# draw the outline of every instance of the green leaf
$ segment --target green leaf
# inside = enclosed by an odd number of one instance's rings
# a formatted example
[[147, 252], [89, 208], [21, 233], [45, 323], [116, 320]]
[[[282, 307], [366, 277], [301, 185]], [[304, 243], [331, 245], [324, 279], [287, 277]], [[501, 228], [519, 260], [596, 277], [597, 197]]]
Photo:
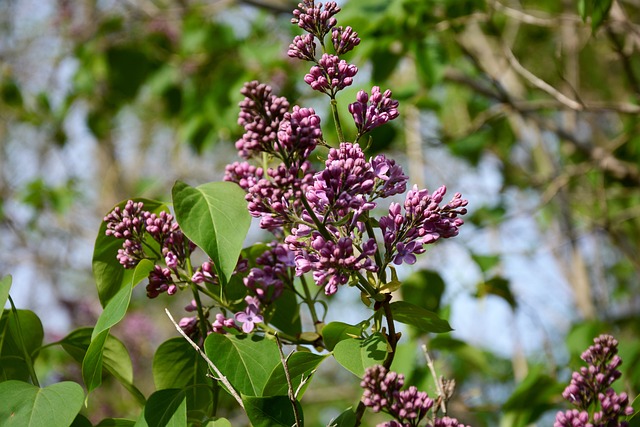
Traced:
[[226, 182], [215, 182], [204, 184], [194, 188], [182, 182], [178, 181], [173, 187], [172, 194], [177, 221], [185, 235], [197, 245], [205, 251], [214, 262], [216, 270], [223, 285], [227, 283], [235, 268], [251, 221], [247, 208], [244, 191], [234, 183]]
[[101, 422], [94, 427], [134, 427], [137, 421], [127, 419], [117, 418], [107, 418], [100, 421]]
[[[292, 354], [288, 359], [287, 364], [294, 392], [296, 392], [303, 380], [308, 381], [320, 364], [329, 355], [319, 355], [312, 353], [303, 351], [299, 351]], [[261, 395], [268, 396], [287, 395], [288, 391], [288, 386], [282, 362], [274, 368], [274, 369], [266, 383]], [[301, 398], [308, 382], [303, 387], [297, 397]]]
[[205, 352], [208, 356], [238, 392], [247, 395], [260, 396], [273, 370], [280, 362], [280, 355], [277, 345], [274, 341], [255, 335], [234, 335], [210, 334], [205, 341]]
[[155, 392], [149, 398], [144, 410], [144, 418], [149, 427], [187, 427], [186, 406], [186, 398], [185, 391], [180, 389], [167, 389]]
[[8, 275], [0, 278], [0, 309], [3, 309], [7, 301], [12, 282], [12, 275]]
[[160, 390], [170, 388], [183, 388], [192, 382], [196, 363], [196, 358], [200, 357], [190, 344], [186, 340], [180, 337], [167, 340], [159, 346], [154, 355], [152, 370], [156, 389]]
[[516, 388], [510, 397], [503, 405], [504, 416], [501, 425], [513, 427], [524, 427], [536, 422], [542, 414], [552, 408], [557, 397], [565, 387], [546, 374], [540, 366], [533, 366], [525, 378]]
[[355, 427], [356, 423], [356, 416], [354, 412], [351, 407], [344, 411], [337, 417], [331, 420], [327, 427]]
[[77, 414], [73, 422], [70, 427], [94, 427], [90, 420], [83, 415], [81, 414]]
[[413, 273], [402, 282], [401, 293], [404, 301], [413, 301], [417, 303], [422, 307], [430, 311], [437, 312], [440, 308], [441, 300], [445, 290], [445, 283], [441, 276], [436, 271], [423, 269]]
[[376, 333], [365, 339], [359, 338], [351, 338], [340, 341], [334, 348], [333, 353], [336, 360], [340, 365], [360, 378], [362, 378], [366, 368], [382, 363], [387, 355], [388, 344], [386, 338], [380, 333]]
[[[285, 427], [290, 427], [295, 424], [296, 420], [291, 402], [287, 396], [256, 397], [243, 395], [242, 398], [245, 406], [245, 410], [253, 427], [274, 427], [278, 426]], [[298, 413], [302, 415], [302, 409], [297, 401]]]
[[[29, 363], [32, 363], [37, 351], [42, 345], [44, 333], [41, 321], [36, 314], [29, 310], [16, 310], [17, 318], [11, 310], [4, 310], [0, 320], [0, 381], [5, 380], [14, 380], [29, 381], [32, 368]], [[30, 355], [31, 361], [27, 360], [25, 352]]]
[[581, 17], [585, 22], [590, 16], [591, 20], [592, 31], [596, 31], [602, 24], [608, 16], [611, 7], [613, 2], [612, 0], [580, 0], [578, 3], [578, 10]]
[[447, 321], [442, 319], [432, 312], [407, 302], [403, 301], [398, 301], [390, 304], [394, 320], [406, 324], [413, 326], [424, 332], [431, 333], [442, 333], [452, 331], [452, 329]]
[[92, 334], [92, 339], [104, 331], [112, 327], [124, 318], [130, 302], [133, 288], [143, 280], [147, 278], [150, 272], [154, 269], [154, 265], [150, 260], [144, 259], [136, 266], [130, 283], [119, 290], [116, 294], [107, 304], [97, 321]]
[[[124, 344], [112, 335], [108, 335], [101, 355], [97, 354], [97, 349], [93, 348], [91, 357], [95, 359], [90, 361], [87, 367], [87, 375], [90, 375], [89, 369], [96, 369], [98, 363], [119, 381], [136, 399], [140, 403], [144, 405], [145, 399], [141, 392], [137, 389], [133, 383], [133, 372], [131, 360]], [[84, 364], [90, 345], [94, 343], [91, 340], [92, 328], [80, 328], [70, 333], [69, 335], [59, 342], [66, 352], [72, 356], [75, 360], [83, 364], [83, 376], [85, 372]], [[93, 377], [98, 377], [98, 371], [91, 372]]]
[[487, 295], [495, 295], [505, 300], [514, 311], [517, 307], [517, 302], [510, 288], [510, 281], [504, 278], [496, 276], [484, 282], [480, 282], [477, 286], [477, 292], [476, 296], [480, 298], [484, 297]]
[[103, 357], [103, 353], [106, 342], [109, 335], [109, 330], [104, 330], [93, 339], [91, 341], [84, 358], [82, 365], [82, 378], [89, 393], [101, 385], [102, 381]]
[[84, 393], [81, 386], [74, 382], [67, 381], [53, 384], [43, 389], [24, 382], [12, 380], [0, 383], [0, 419], [4, 427], [67, 427], [71, 425], [82, 406], [84, 398]]
[[478, 266], [481, 269], [482, 273], [486, 273], [493, 268], [497, 266], [500, 262], [500, 255], [483, 255], [472, 253], [471, 256], [474, 261]]
[[[123, 240], [106, 235], [106, 223], [102, 222], [95, 242], [92, 263], [92, 267], [100, 301], [103, 307], [124, 287], [131, 283], [134, 274], [133, 270], [124, 268], [118, 261], [116, 257], [119, 249], [122, 248]], [[132, 200], [144, 203], [144, 210], [154, 213], [158, 213], [162, 211], [168, 211], [167, 207], [164, 203], [147, 199], [137, 198]], [[123, 201], [117, 205], [121, 208], [125, 206], [127, 201]]]
[[220, 419], [210, 421], [204, 426], [206, 427], [232, 427], [230, 421], [225, 418], [218, 418]]
[[359, 326], [351, 325], [341, 322], [331, 322], [322, 328], [322, 337], [327, 350], [332, 351], [336, 345], [336, 344], [345, 339], [352, 338], [357, 338], [361, 336], [362, 332], [362, 328]]
[[269, 323], [276, 327], [285, 333], [294, 336], [296, 336], [302, 332], [302, 328], [300, 315], [300, 311], [296, 295], [292, 290], [285, 289], [282, 294], [278, 297], [273, 305], [273, 311], [270, 318], [268, 318]]

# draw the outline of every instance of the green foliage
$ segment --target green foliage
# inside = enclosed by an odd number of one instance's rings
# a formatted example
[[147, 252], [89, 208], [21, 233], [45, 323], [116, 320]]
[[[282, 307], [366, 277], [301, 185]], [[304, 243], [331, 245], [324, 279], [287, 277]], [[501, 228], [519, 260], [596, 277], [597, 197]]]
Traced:
[[13, 427], [66, 427], [70, 425], [80, 410], [84, 399], [84, 392], [79, 384], [68, 381], [64, 381], [42, 388], [17, 380], [0, 382], [0, 399], [3, 403], [0, 407], [0, 417], [4, 426]]
[[[124, 269], [116, 258], [118, 251], [122, 246], [122, 241], [106, 235], [106, 223], [102, 222], [95, 242], [92, 263], [93, 272], [101, 304], [104, 308], [110, 300], [122, 289], [132, 285], [134, 270]], [[157, 213], [168, 210], [167, 206], [161, 202], [139, 198], [133, 201], [144, 203], [144, 208], [153, 213]], [[116, 206], [123, 208], [127, 201], [123, 201]]]
[[387, 358], [388, 344], [387, 339], [380, 333], [375, 333], [366, 338], [347, 338], [342, 340], [337, 343], [333, 351], [334, 356], [337, 362], [346, 369], [358, 377], [362, 377], [366, 368], [380, 364]]
[[423, 332], [440, 333], [448, 332], [453, 330], [447, 321], [438, 317], [438, 315], [419, 306], [403, 301], [397, 301], [390, 304], [395, 321], [416, 327], [419, 330]]
[[[296, 424], [296, 420], [291, 402], [287, 396], [271, 396], [267, 397], [243, 396], [243, 400], [246, 412], [251, 422], [254, 427], [288, 427]], [[299, 411], [301, 411], [300, 404], [296, 402]]]
[[274, 340], [252, 334], [248, 335], [229, 335], [211, 334], [206, 339], [204, 348], [207, 355], [215, 361], [217, 367], [239, 393], [249, 396], [263, 396], [263, 390], [274, 370], [281, 362], [277, 346]]
[[172, 194], [177, 220], [186, 236], [204, 250], [214, 262], [214, 266], [223, 285], [227, 283], [235, 268], [250, 224], [250, 216], [247, 210], [243, 192], [235, 183], [219, 182], [204, 184], [194, 188], [182, 182], [177, 182], [172, 190]]

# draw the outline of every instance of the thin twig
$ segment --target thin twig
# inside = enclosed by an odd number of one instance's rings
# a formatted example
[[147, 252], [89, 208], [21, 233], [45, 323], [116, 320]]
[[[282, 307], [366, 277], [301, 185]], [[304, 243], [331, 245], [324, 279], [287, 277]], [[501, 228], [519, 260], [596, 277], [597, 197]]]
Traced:
[[535, 75], [520, 63], [509, 48], [505, 46], [504, 50], [505, 56], [511, 66], [520, 76], [524, 78], [537, 88], [545, 92], [553, 97], [559, 102], [565, 105], [569, 108], [578, 111], [584, 111], [584, 104], [570, 98], [559, 91], [554, 87]]
[[277, 334], [275, 334], [277, 344], [281, 359], [282, 364], [286, 379], [288, 388], [288, 397], [291, 402], [293, 409], [295, 420], [295, 426], [302, 427], [302, 423], [298, 409], [296, 394], [293, 389], [293, 386], [290, 375], [287, 362], [290, 355], [285, 357], [282, 347], [282, 344]]
[[221, 381], [225, 385], [229, 392], [235, 399], [244, 410], [244, 405], [242, 400], [240, 396], [228, 380], [220, 371], [217, 367], [207, 356], [194, 341], [190, 339], [175, 321], [171, 314], [167, 308], [165, 308], [165, 311], [170, 320], [173, 324], [178, 332], [183, 336], [208, 364], [215, 373], [217, 377], [214, 379]]
[[441, 380], [437, 375], [433, 362], [428, 352], [425, 343], [421, 346], [427, 361], [427, 364], [433, 377], [436, 386], [437, 392], [440, 398], [440, 407], [444, 415], [446, 415], [446, 397]]

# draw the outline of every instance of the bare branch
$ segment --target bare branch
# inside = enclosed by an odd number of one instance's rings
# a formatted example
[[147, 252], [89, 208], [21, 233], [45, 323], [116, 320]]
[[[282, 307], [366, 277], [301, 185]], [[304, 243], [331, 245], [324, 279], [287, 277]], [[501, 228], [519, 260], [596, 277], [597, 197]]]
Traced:
[[287, 382], [288, 394], [289, 399], [292, 405], [295, 419], [295, 426], [300, 427], [303, 425], [301, 419], [298, 409], [296, 394], [293, 389], [293, 385], [291, 380], [290, 373], [288, 367], [288, 360], [292, 353], [285, 357], [282, 347], [282, 344], [277, 334], [275, 334], [275, 337], [280, 355], [281, 361]]
[[179, 333], [183, 336], [208, 364], [215, 373], [217, 377], [214, 379], [221, 381], [225, 386], [241, 407], [244, 409], [244, 405], [242, 400], [240, 396], [225, 376], [221, 373], [217, 367], [207, 356], [194, 341], [190, 339], [175, 321], [171, 314], [167, 308], [165, 308], [165, 312]]

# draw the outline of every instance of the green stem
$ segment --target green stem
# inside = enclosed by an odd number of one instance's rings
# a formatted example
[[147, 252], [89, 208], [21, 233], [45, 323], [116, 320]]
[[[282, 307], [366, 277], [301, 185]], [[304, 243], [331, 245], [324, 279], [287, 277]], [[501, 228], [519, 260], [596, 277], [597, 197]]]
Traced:
[[[380, 280], [383, 284], [386, 283], [386, 266], [383, 262], [380, 253], [378, 245], [376, 251], [374, 255], [376, 263], [379, 268], [379, 276]], [[364, 222], [366, 229], [369, 238], [375, 239], [375, 234], [372, 226], [369, 220], [368, 213], [367, 217]]]
[[332, 116], [334, 120], [335, 125], [339, 142], [341, 143], [345, 142], [345, 138], [342, 129], [338, 112], [337, 103], [336, 98], [335, 100], [335, 95], [331, 95], [331, 106]]
[[317, 313], [315, 309], [315, 298], [312, 297], [309, 289], [308, 284], [304, 275], [300, 276], [303, 289], [304, 289], [304, 301], [308, 307], [314, 326], [317, 326], [320, 322], [318, 318]]
[[320, 233], [326, 240], [330, 241], [334, 241], [333, 237], [328, 231], [324, 225], [317, 217], [306, 199], [306, 198], [303, 194], [300, 199], [308, 213], [311, 217], [315, 225]]
[[[398, 340], [395, 329], [393, 317], [390, 305], [391, 296], [389, 295], [382, 303], [382, 308], [384, 311], [388, 329], [387, 339], [389, 344], [390, 349], [383, 363], [384, 367], [389, 370], [393, 362], [395, 356]], [[355, 426], [357, 427], [361, 425], [362, 418], [366, 409], [366, 407], [362, 401], [360, 401], [356, 410], [356, 421]]]
[[26, 347], [25, 341], [23, 336], [18, 314], [17, 310], [12, 299], [9, 294], [8, 299], [10, 303], [12, 313], [15, 319], [17, 332], [17, 340], [20, 347], [23, 352], [24, 357], [28, 372], [32, 379], [34, 385], [40, 388], [40, 385], [33, 365], [33, 361]]

